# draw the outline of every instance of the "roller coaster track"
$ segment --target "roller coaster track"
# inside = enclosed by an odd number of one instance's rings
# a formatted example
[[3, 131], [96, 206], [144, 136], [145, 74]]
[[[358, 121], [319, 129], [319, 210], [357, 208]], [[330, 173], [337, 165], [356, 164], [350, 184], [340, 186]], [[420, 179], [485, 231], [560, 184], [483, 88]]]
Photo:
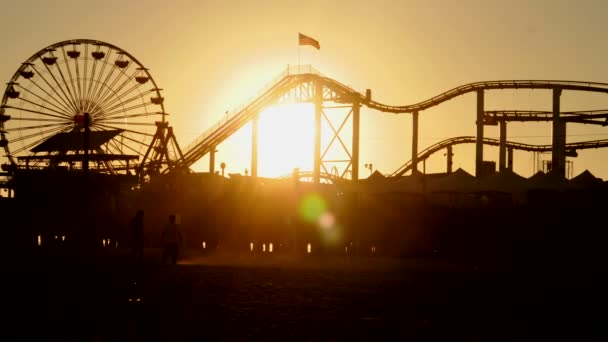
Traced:
[[564, 90], [572, 90], [604, 93], [608, 93], [608, 84], [604, 83], [571, 81], [543, 80], [501, 80], [499, 81], [491, 81], [470, 83], [452, 89], [430, 99], [415, 104], [403, 106], [388, 106], [371, 100], [365, 103], [368, 107], [385, 112], [396, 113], [411, 113], [417, 111], [421, 111], [440, 104], [458, 96], [471, 92], [482, 90], [513, 89], [551, 89], [558, 88]]
[[176, 162], [178, 168], [186, 169], [234, 133], [266, 107], [275, 103], [284, 95], [297, 86], [319, 80], [325, 88], [334, 92], [336, 101], [351, 103], [356, 101], [372, 109], [395, 114], [418, 112], [440, 104], [458, 96], [471, 92], [498, 89], [551, 89], [574, 90], [591, 92], [608, 93], [608, 84], [604, 83], [569, 81], [541, 80], [514, 80], [477, 82], [459, 86], [427, 100], [415, 104], [402, 106], [391, 106], [374, 101], [363, 94], [333, 79], [324, 76], [310, 66], [302, 66], [303, 72], [300, 67], [289, 67], [264, 88], [259, 95], [227, 116], [196, 139], [184, 149], [184, 158]]
[[[435, 153], [447, 147], [460, 144], [475, 143], [477, 138], [474, 136], [461, 136], [444, 140], [428, 147], [418, 154], [418, 160], [419, 162], [427, 159]], [[582, 149], [601, 148], [608, 147], [608, 139], [601, 140], [597, 140], [571, 143], [566, 144], [566, 150], [571, 151]], [[553, 145], [533, 145], [515, 142], [511, 142], [507, 141], [506, 146], [513, 149], [531, 152], [544, 152], [551, 151]], [[412, 161], [410, 160], [403, 165], [389, 176], [394, 177], [402, 176], [402, 175], [411, 170], [412, 165]], [[483, 143], [486, 145], [495, 146], [499, 146], [500, 142], [498, 139], [484, 138]]]
[[[515, 110], [493, 110], [484, 112], [484, 123], [490, 125], [496, 125], [500, 121], [536, 122], [541, 121], [553, 121], [553, 112], [549, 111]], [[604, 126], [608, 125], [608, 110], [592, 110], [588, 111], [576, 111], [560, 112], [560, 118], [566, 122], [571, 123], [591, 124]]]

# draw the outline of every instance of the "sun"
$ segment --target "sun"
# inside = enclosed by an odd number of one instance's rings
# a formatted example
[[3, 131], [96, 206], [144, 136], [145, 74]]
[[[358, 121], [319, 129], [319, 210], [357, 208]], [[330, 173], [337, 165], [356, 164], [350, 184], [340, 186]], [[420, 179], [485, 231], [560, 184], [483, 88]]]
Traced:
[[258, 174], [263, 177], [276, 177], [288, 175], [296, 168], [305, 171], [313, 170], [314, 140], [314, 104], [302, 104], [288, 104], [269, 107], [260, 114], [258, 130], [259, 134], [258, 143], [259, 152], [258, 161]]

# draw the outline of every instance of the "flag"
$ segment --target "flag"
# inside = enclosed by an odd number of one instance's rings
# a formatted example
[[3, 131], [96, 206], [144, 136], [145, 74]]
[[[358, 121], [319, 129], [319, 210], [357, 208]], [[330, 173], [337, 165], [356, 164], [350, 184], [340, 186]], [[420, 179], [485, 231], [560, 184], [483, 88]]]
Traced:
[[318, 41], [312, 38], [301, 33], [299, 33], [299, 45], [310, 45], [314, 47], [318, 50], [320, 49], [320, 45]]

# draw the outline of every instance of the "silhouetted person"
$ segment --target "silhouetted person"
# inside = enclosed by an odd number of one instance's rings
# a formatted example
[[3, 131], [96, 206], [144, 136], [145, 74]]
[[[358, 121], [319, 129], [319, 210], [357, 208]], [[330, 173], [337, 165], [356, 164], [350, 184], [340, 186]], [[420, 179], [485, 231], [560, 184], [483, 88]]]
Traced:
[[134, 218], [131, 220], [130, 225], [132, 241], [132, 252], [137, 262], [141, 263], [143, 262], [144, 242], [144, 226], [143, 222], [144, 212], [140, 208], [137, 212]]
[[177, 224], [175, 222], [176, 216], [172, 214], [169, 217], [169, 222], [165, 226], [162, 233], [161, 238], [161, 243], [163, 247], [162, 262], [164, 264], [167, 258], [171, 258], [172, 264], [176, 264], [179, 250], [179, 246], [182, 242], [182, 236]]

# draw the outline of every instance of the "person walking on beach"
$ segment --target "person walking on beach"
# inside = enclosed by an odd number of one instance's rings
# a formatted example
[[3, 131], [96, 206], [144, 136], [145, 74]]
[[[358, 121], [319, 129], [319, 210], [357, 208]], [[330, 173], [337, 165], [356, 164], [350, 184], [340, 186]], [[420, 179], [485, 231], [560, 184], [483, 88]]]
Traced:
[[179, 250], [179, 246], [182, 242], [182, 235], [177, 224], [175, 222], [176, 217], [173, 213], [169, 217], [169, 222], [165, 226], [162, 233], [161, 238], [161, 244], [163, 247], [162, 261], [163, 265], [166, 262], [167, 258], [171, 258], [171, 263], [175, 265], [176, 264]]
[[130, 224], [132, 243], [132, 253], [135, 259], [139, 264], [143, 263], [144, 239], [144, 226], [143, 222], [144, 212], [143, 210], [139, 209], [136, 214], [134, 218], [131, 220]]

